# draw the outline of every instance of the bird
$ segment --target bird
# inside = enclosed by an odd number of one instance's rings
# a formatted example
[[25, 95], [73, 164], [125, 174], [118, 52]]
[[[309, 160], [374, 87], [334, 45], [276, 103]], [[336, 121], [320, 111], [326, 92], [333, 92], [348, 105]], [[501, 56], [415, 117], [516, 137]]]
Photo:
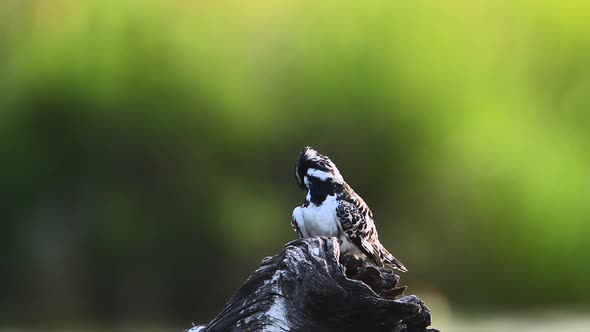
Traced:
[[295, 176], [299, 187], [307, 192], [304, 203], [293, 210], [291, 224], [301, 238], [320, 236], [331, 237], [336, 237], [340, 245], [340, 250], [343, 255], [351, 255], [364, 261], [368, 260], [378, 266], [407, 272], [407, 268], [384, 247], [379, 240], [377, 231], [371, 210], [365, 202], [351, 187], [344, 179], [339, 170], [330, 158], [307, 146], [300, 153], [295, 164]]

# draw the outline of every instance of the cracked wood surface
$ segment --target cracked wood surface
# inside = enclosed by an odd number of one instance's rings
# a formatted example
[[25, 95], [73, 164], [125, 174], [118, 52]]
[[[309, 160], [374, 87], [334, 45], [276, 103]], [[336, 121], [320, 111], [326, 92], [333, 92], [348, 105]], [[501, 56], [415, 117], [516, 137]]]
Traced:
[[340, 261], [339, 245], [335, 238], [316, 237], [295, 240], [286, 244], [284, 249], [277, 255], [265, 258], [256, 270], [229, 300], [219, 314], [208, 324], [194, 327], [186, 331], [195, 332], [241, 331], [358, 331], [411, 332], [437, 331], [427, 328], [430, 324], [430, 311], [418, 297], [411, 295], [396, 299], [406, 288], [398, 287], [399, 277], [389, 269], [376, 267], [346, 256]]

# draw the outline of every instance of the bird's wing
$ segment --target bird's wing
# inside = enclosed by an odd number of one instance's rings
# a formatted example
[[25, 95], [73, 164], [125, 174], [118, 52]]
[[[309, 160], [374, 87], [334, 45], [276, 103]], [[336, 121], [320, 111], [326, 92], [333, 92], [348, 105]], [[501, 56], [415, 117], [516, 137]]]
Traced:
[[378, 235], [375, 224], [373, 220], [373, 214], [362, 198], [347, 184], [344, 184], [342, 199], [337, 209], [337, 215], [342, 226], [343, 231], [347, 236], [351, 242], [355, 244], [363, 253], [379, 266], [384, 266], [406, 272], [407, 268], [386, 249], [383, 246], [378, 239]]
[[372, 220], [373, 216], [372, 212], [368, 206], [360, 196], [345, 182], [343, 188], [343, 193], [342, 198], [354, 204], [355, 206], [360, 212], [364, 216]]
[[349, 200], [339, 200], [339, 202], [336, 210], [336, 214], [342, 230], [350, 242], [357, 246], [369, 259], [379, 266], [384, 266], [383, 261], [377, 247], [370, 240], [374, 234], [376, 234], [374, 223], [370, 217], [358, 206]]

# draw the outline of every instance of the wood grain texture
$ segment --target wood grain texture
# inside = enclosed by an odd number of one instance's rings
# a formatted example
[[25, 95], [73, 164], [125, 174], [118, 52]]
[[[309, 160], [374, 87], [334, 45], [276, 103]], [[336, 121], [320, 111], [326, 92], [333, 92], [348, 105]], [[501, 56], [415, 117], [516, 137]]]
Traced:
[[338, 241], [334, 238], [315, 237], [296, 240], [288, 243], [282, 251], [275, 256], [265, 258], [259, 267], [229, 300], [219, 314], [208, 324], [194, 327], [186, 331], [195, 332], [247, 331], [357, 331], [412, 332], [437, 331], [427, 328], [431, 323], [430, 312], [426, 306], [418, 297], [411, 295], [396, 299], [406, 288], [398, 287], [399, 277], [391, 270], [374, 266], [345, 256], [340, 263]]

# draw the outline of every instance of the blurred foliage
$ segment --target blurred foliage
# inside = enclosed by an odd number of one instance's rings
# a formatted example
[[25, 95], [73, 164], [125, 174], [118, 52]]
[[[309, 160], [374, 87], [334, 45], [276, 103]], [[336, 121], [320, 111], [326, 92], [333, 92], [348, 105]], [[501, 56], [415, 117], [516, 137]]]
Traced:
[[0, 322], [58, 324], [63, 321], [208, 320], [266, 255], [277, 253], [285, 242], [295, 238], [289, 223], [291, 210], [304, 199], [292, 177], [294, 159], [302, 147], [309, 144], [332, 157], [353, 187], [366, 198], [375, 213], [383, 243], [411, 269], [402, 279], [411, 288], [435, 291], [459, 307], [476, 309], [590, 304], [590, 259], [586, 242], [590, 235], [590, 4], [586, 1], [370, 1], [364, 4], [335, 1], [272, 1], [238, 2], [225, 1], [5, 0], [0, 5], [0, 189], [2, 230], [0, 234], [1, 269]]

